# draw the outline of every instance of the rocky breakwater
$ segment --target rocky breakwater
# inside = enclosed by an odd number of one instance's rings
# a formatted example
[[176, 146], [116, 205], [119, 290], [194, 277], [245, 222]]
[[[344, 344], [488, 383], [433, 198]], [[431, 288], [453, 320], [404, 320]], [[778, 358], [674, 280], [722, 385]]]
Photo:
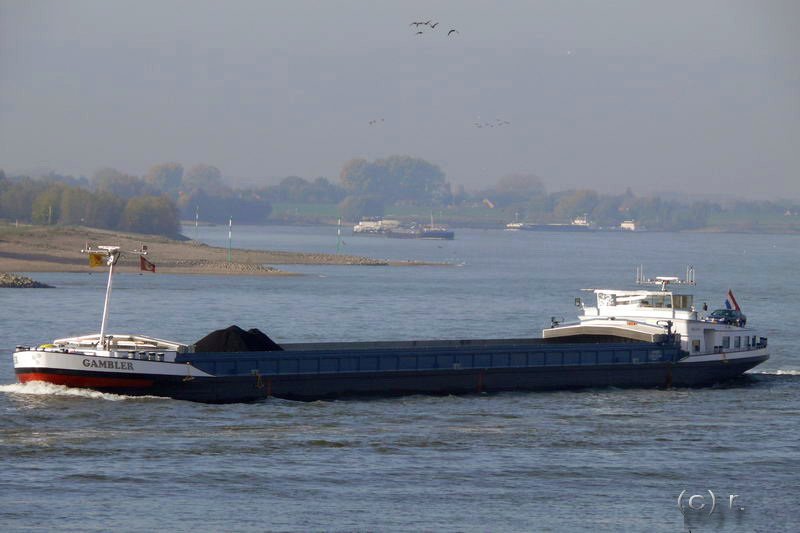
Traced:
[[11, 273], [0, 272], [0, 288], [53, 288], [52, 286], [39, 282], [35, 281], [30, 278]]
[[219, 261], [200, 259], [187, 259], [181, 260], [159, 262], [157, 267], [160, 271], [170, 273], [225, 274], [258, 275], [290, 275], [290, 273], [266, 265], [260, 264], [236, 262]]

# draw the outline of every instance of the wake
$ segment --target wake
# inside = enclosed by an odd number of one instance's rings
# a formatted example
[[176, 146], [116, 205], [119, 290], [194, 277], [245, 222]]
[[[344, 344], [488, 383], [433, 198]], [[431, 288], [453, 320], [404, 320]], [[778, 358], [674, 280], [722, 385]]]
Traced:
[[144, 397], [137, 397], [120, 395], [95, 391], [88, 389], [75, 388], [38, 381], [33, 381], [25, 383], [16, 383], [0, 385], [0, 393], [40, 396], [76, 397], [92, 399], [98, 399], [110, 401], [121, 401], [131, 399], [139, 399]]
[[784, 370], [778, 369], [780, 370], [761, 371], [750, 372], [755, 375], [763, 375], [786, 376], [800, 376], [800, 370], [796, 369], [788, 369]]

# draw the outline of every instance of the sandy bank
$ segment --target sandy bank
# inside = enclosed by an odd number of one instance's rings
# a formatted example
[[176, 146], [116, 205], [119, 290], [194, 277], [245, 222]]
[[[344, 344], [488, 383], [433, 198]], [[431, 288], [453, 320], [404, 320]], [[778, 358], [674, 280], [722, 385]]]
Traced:
[[[382, 260], [348, 255], [233, 249], [231, 253], [231, 263], [227, 261], [227, 249], [209, 246], [191, 241], [179, 241], [151, 235], [141, 235], [79, 227], [54, 227], [26, 226], [16, 227], [7, 225], [0, 227], [0, 271], [13, 272], [87, 272], [92, 270], [88, 265], [87, 256], [79, 252], [88, 243], [96, 245], [118, 245], [125, 249], [133, 250], [144, 244], [148, 246], [148, 259], [157, 265], [157, 273], [182, 274], [262, 275], [293, 275], [289, 272], [268, 265], [341, 265], [396, 266], [421, 265], [425, 263]], [[138, 272], [138, 257], [124, 257], [118, 265], [120, 271]]]

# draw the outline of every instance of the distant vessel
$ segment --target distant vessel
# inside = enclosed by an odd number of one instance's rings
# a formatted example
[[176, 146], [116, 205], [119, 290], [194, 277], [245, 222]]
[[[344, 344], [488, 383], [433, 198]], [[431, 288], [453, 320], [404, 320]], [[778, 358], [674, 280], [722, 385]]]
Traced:
[[19, 382], [38, 381], [128, 395], [154, 395], [186, 400], [215, 403], [253, 401], [269, 397], [305, 400], [369, 395], [440, 394], [476, 393], [498, 391], [575, 389], [591, 387], [641, 387], [704, 386], [731, 379], [768, 359], [766, 338], [755, 335], [735, 303], [737, 313], [701, 315], [693, 307], [692, 297], [665, 290], [669, 284], [694, 283], [693, 269], [683, 282], [668, 276], [649, 280], [637, 275], [637, 281], [661, 283], [660, 291], [593, 290], [598, 299], [597, 307], [587, 307], [578, 302], [583, 313], [578, 324], [563, 324], [554, 318], [542, 338], [319, 343], [278, 345], [258, 330], [245, 331], [236, 327], [215, 331], [191, 346], [140, 335], [104, 334], [114, 265], [120, 256], [119, 247], [100, 247], [109, 264], [109, 277], [100, 334], [58, 339], [38, 346], [17, 346], [12, 361]]
[[420, 238], [427, 239], [435, 239], [454, 240], [454, 232], [446, 227], [441, 225], [438, 226], [434, 224], [434, 220], [433, 213], [431, 213], [431, 222], [430, 226], [425, 226], [421, 228], [421, 233]]
[[400, 221], [391, 219], [371, 218], [361, 219], [361, 221], [353, 227], [353, 235], [383, 235], [389, 231], [400, 227]]
[[454, 231], [442, 226], [437, 226], [435, 227], [423, 227], [419, 236], [419, 238], [426, 239], [454, 240]]
[[575, 218], [570, 224], [562, 223], [549, 223], [545, 224], [537, 223], [519, 222], [517, 221], [506, 224], [506, 230], [543, 231], [591, 231], [597, 229], [595, 224], [588, 219], [588, 216], [584, 215]]
[[426, 239], [449, 240], [453, 240], [455, 235], [453, 231], [444, 226], [434, 224], [433, 214], [431, 214], [431, 224], [427, 226], [398, 227], [386, 231], [386, 236], [391, 238], [414, 239]]
[[644, 231], [645, 227], [644, 229], [639, 223], [634, 220], [625, 220], [619, 224], [619, 230], [630, 231]]

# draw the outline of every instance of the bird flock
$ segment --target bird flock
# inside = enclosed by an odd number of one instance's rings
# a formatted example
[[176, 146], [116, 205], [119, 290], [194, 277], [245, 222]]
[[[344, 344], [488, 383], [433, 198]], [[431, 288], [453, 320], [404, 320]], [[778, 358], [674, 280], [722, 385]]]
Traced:
[[512, 122], [498, 118], [493, 122], [474, 122], [474, 126], [478, 128], [482, 128], [486, 127], [491, 128], [498, 127], [502, 127], [506, 125], [510, 125]]
[[[436, 30], [437, 26], [439, 26], [440, 22], [433, 22], [431, 19], [426, 21], [414, 21], [409, 24], [409, 27], [413, 27], [416, 35], [424, 35], [426, 29]], [[447, 34], [448, 37], [452, 37], [453, 35], [460, 34], [458, 30], [453, 28], [448, 31]]]
[[[416, 35], [424, 35], [432, 30], [436, 30], [441, 22], [430, 20], [424, 21], [412, 21], [409, 25], [414, 31]], [[510, 121], [498, 118], [493, 122], [483, 122], [479, 121], [473, 123], [474, 127], [479, 128], [499, 128], [507, 125], [511, 125]], [[368, 126], [375, 126], [384, 123], [384, 118], [376, 118], [368, 121]], [[457, 29], [451, 28], [446, 35], [452, 37], [460, 33]]]

